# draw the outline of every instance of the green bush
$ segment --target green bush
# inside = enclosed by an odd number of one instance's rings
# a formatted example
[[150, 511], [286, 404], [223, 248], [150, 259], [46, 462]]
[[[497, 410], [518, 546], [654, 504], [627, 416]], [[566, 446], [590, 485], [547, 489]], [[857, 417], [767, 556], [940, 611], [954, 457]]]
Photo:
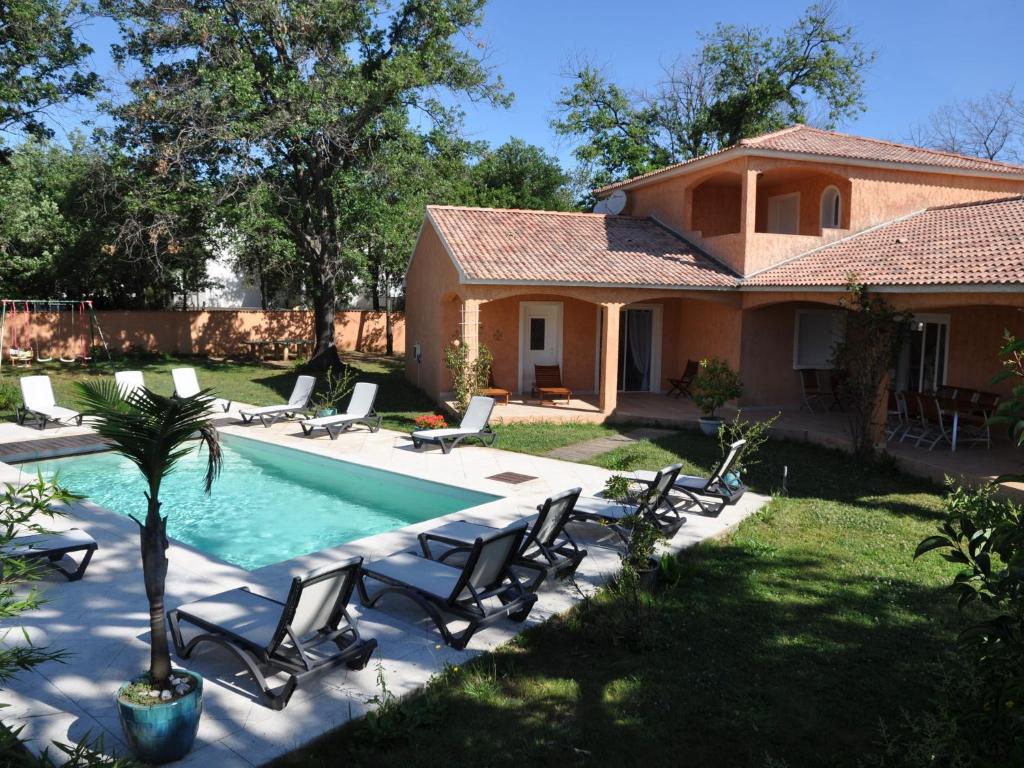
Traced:
[[20, 394], [19, 389], [15, 382], [10, 379], [11, 378], [0, 378], [0, 411], [13, 411], [20, 402]]
[[958, 648], [978, 680], [970, 695], [960, 701], [963, 728], [960, 737], [969, 741], [980, 765], [1024, 764], [1024, 509], [996, 495], [996, 486], [966, 487], [950, 482], [947, 503], [948, 517], [937, 534], [922, 541], [915, 552], [915, 558], [932, 551], [940, 551], [946, 560], [964, 566], [951, 585], [960, 607], [978, 606], [968, 614], [971, 621], [958, 637]]
[[743, 388], [742, 381], [737, 373], [731, 369], [725, 361], [718, 358], [700, 360], [700, 371], [693, 385], [693, 400], [704, 415], [709, 418], [714, 417], [719, 409], [727, 402], [738, 398], [743, 394]]

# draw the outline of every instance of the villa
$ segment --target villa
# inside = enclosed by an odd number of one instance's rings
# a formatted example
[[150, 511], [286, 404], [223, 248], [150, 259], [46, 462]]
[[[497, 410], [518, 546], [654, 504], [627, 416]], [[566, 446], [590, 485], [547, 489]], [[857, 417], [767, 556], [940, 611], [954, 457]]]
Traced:
[[407, 377], [439, 401], [451, 387], [441, 354], [446, 342], [459, 337], [473, 350], [485, 343], [493, 353], [495, 385], [519, 393], [530, 394], [536, 364], [560, 365], [564, 385], [581, 395], [591, 395], [599, 416], [615, 414], [620, 393], [664, 393], [690, 360], [720, 356], [738, 370], [746, 386], [742, 405], [790, 408], [801, 403], [801, 370], [829, 370], [832, 345], [843, 334], [844, 312], [839, 305], [851, 274], [915, 319], [900, 360], [894, 385], [908, 392], [932, 391], [946, 384], [975, 389], [989, 388], [1003, 332], [1024, 333], [1024, 167], [795, 125], [713, 153], [596, 190], [595, 196], [618, 215], [429, 206], [407, 273]]

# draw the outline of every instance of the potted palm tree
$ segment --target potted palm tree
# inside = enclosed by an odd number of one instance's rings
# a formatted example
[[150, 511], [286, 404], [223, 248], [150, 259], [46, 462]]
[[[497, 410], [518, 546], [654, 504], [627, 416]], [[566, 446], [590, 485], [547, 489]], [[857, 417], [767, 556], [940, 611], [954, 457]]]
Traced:
[[119, 715], [129, 745], [139, 759], [156, 764], [181, 759], [192, 747], [202, 711], [202, 679], [198, 674], [171, 667], [164, 603], [165, 584], [168, 566], [166, 525], [167, 517], [161, 514], [160, 488], [162, 481], [183, 457], [200, 447], [207, 448], [205, 491], [209, 493], [222, 465], [219, 437], [208, 415], [213, 401], [207, 389], [189, 398], [164, 397], [146, 388], [136, 389], [124, 397], [112, 380], [78, 383], [83, 412], [92, 417], [95, 430], [108, 441], [113, 451], [133, 461], [147, 482], [147, 511], [144, 521], [133, 518], [139, 524], [144, 583], [150, 612], [151, 650], [149, 670], [124, 684], [117, 692]]

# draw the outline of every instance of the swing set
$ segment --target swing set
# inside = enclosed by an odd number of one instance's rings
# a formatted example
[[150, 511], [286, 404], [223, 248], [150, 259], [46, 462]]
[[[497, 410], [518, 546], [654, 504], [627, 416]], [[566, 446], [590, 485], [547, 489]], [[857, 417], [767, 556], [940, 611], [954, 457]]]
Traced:
[[46, 363], [54, 360], [53, 338], [49, 340], [49, 347], [45, 355], [39, 331], [33, 333], [32, 316], [57, 312], [57, 336], [68, 341], [56, 351], [58, 361], [65, 364], [90, 364], [97, 336], [109, 362], [113, 361], [91, 300], [44, 299], [40, 300], [0, 299], [0, 368], [6, 359], [12, 367], [29, 366], [34, 362]]

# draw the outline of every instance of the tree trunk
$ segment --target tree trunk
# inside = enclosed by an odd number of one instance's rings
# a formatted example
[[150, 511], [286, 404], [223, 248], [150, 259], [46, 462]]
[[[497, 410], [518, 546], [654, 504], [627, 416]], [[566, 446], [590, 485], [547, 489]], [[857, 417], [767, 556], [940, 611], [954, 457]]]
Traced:
[[168, 546], [166, 534], [166, 519], [161, 517], [159, 511], [161, 505], [154, 492], [153, 496], [147, 496], [149, 502], [145, 525], [140, 526], [140, 539], [145, 588], [150, 610], [151, 648], [150, 677], [154, 688], [168, 688], [171, 671], [171, 664], [165, 619], [164, 594], [168, 563], [165, 552]]
[[394, 353], [392, 315], [392, 299], [389, 280], [385, 279], [384, 283], [385, 297], [385, 319], [386, 325], [385, 329], [386, 351], [386, 356], [392, 356]]

